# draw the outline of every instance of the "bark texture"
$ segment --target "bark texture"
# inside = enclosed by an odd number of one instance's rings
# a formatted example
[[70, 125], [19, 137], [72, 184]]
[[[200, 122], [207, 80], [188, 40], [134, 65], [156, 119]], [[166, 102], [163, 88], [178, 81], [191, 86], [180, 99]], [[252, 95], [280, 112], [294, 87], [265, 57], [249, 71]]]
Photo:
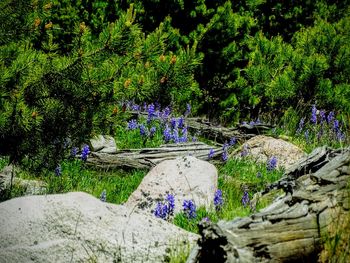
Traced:
[[349, 189], [348, 184], [350, 177], [350, 148], [339, 150], [332, 150], [324, 147], [317, 149], [308, 156], [302, 159], [287, 171], [283, 178], [265, 190], [265, 194], [274, 188], [281, 188], [285, 190], [286, 194], [261, 211], [248, 217], [240, 218], [227, 222], [221, 221], [216, 224], [204, 222], [200, 224], [200, 239], [197, 246], [192, 251], [187, 261], [188, 263], [203, 262], [315, 262], [322, 247], [322, 237], [328, 234], [330, 224], [335, 224], [340, 217], [349, 216]]
[[104, 169], [121, 167], [122, 168], [127, 168], [148, 169], [165, 160], [175, 159], [180, 156], [185, 156], [190, 155], [202, 160], [208, 160], [209, 151], [213, 148], [215, 152], [213, 158], [219, 157], [223, 152], [222, 148], [213, 147], [201, 142], [190, 142], [192, 143], [170, 144], [163, 145], [158, 148], [128, 149], [130, 150], [118, 150], [114, 153], [107, 154], [109, 153], [92, 152], [87, 161], [88, 164], [100, 168]]

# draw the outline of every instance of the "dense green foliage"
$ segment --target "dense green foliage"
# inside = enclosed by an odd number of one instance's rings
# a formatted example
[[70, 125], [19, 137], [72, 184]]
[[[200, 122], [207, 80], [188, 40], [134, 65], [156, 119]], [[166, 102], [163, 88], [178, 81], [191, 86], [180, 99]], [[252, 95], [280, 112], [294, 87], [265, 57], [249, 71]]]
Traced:
[[259, 116], [280, 117], [298, 107], [297, 114], [304, 115], [315, 103], [319, 109], [332, 110], [345, 121], [342, 125], [347, 125], [350, 108], [350, 33], [350, 2], [329, 0], [281, 2], [273, 0], [209, 1], [204, 0], [188, 1], [167, 1], [149, 0], [145, 1], [59, 0], [5, 0], [0, 3], [0, 143], [0, 155], [10, 155], [11, 162], [21, 162], [24, 158], [31, 160], [33, 168], [53, 167], [64, 157], [67, 146], [78, 145], [96, 133], [116, 134], [122, 119], [125, 100], [132, 100], [137, 103], [158, 101], [162, 106], [171, 105], [175, 111], [183, 108], [186, 103], [191, 103], [194, 111], [225, 123], [232, 123], [247, 118], [255, 119]]

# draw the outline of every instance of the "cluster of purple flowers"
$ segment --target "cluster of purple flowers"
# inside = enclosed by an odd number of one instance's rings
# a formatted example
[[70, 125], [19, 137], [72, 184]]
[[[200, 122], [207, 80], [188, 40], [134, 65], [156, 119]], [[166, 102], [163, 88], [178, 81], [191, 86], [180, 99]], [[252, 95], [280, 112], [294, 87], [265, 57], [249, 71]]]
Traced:
[[59, 165], [55, 168], [55, 172], [54, 170], [56, 176], [61, 176], [62, 172], [61, 167], [61, 165]]
[[276, 169], [277, 165], [277, 158], [274, 156], [273, 156], [268, 160], [267, 165], [267, 169], [268, 171], [272, 171]]
[[[345, 134], [341, 130], [339, 120], [336, 119], [333, 111], [329, 112], [327, 116], [325, 110], [318, 110], [316, 105], [312, 105], [311, 112], [310, 122], [312, 130], [319, 129], [315, 135], [318, 140], [321, 140], [323, 136], [327, 134], [330, 135], [330, 138], [333, 138], [339, 141], [345, 140]], [[306, 127], [305, 118], [301, 118], [296, 133], [300, 135], [304, 129], [304, 136], [306, 141], [309, 142], [310, 140], [310, 130]]]
[[156, 208], [154, 212], [154, 215], [159, 218], [166, 220], [171, 216], [174, 214], [175, 204], [175, 199], [173, 195], [168, 193], [165, 199], [165, 202], [158, 202]]
[[191, 219], [196, 218], [196, 206], [193, 200], [184, 200], [183, 205], [183, 209], [184, 213], [188, 219]]
[[82, 161], [86, 162], [84, 161], [86, 161], [88, 156], [90, 152], [90, 149], [88, 145], [84, 145], [83, 149], [82, 150], [81, 157]]
[[243, 206], [246, 207], [250, 202], [250, 200], [249, 195], [247, 190], [245, 190], [242, 197], [241, 201]]
[[216, 211], [220, 211], [222, 207], [224, 202], [222, 194], [222, 191], [219, 189], [217, 189], [214, 196], [214, 204]]
[[228, 150], [229, 146], [226, 142], [223, 146], [223, 150], [222, 159], [225, 163], [228, 159]]
[[77, 147], [73, 147], [71, 150], [70, 156], [74, 158], [77, 154], [78, 150], [78, 148]]
[[248, 153], [248, 148], [249, 148], [247, 144], [245, 144], [244, 143], [243, 148], [240, 154], [242, 156], [240, 157], [244, 157], [247, 156], [249, 152]]
[[136, 120], [134, 119], [133, 119], [129, 121], [128, 124], [127, 128], [130, 130], [134, 130], [138, 128], [138, 124]]

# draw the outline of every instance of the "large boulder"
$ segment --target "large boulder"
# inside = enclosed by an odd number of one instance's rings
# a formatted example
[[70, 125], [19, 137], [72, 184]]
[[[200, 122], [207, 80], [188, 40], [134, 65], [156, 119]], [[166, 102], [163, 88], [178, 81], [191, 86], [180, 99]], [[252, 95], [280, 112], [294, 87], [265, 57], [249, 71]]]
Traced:
[[254, 137], [246, 142], [238, 153], [234, 156], [239, 158], [243, 155], [248, 156], [258, 162], [263, 162], [265, 163], [273, 156], [277, 158], [277, 167], [287, 169], [301, 158], [306, 156], [306, 153], [298, 147], [291, 143], [284, 140], [266, 136], [262, 135]]
[[99, 135], [90, 140], [91, 150], [95, 152], [110, 153], [115, 153], [117, 150], [116, 144], [114, 138], [108, 135]]
[[[13, 186], [16, 186], [22, 189], [24, 195], [33, 195], [42, 194], [46, 193], [46, 190], [47, 186], [45, 182], [38, 180], [28, 180], [17, 177], [16, 178], [16, 174], [17, 172], [15, 167], [13, 180], [12, 182]], [[0, 195], [5, 191], [9, 189], [11, 184], [11, 177], [13, 168], [12, 164], [4, 167], [2, 171], [0, 171]]]
[[0, 262], [131, 262], [162, 262], [171, 247], [177, 244], [187, 242], [194, 243], [198, 236], [183, 230], [163, 220], [158, 219], [151, 215], [147, 215], [136, 212], [124, 206], [105, 203], [86, 193], [76, 192], [64, 194], [41, 196], [31, 196], [12, 199], [0, 204]]
[[156, 206], [158, 201], [162, 201], [166, 196], [167, 193], [174, 195], [175, 199], [175, 213], [178, 213], [182, 208], [183, 201], [190, 199], [194, 201], [197, 207], [200, 206], [210, 207], [212, 205], [215, 192], [217, 188], [217, 183], [218, 175], [215, 166], [205, 161], [200, 160], [192, 156], [186, 156], [171, 160], [167, 160], [162, 162], [153, 168], [144, 178], [139, 186], [129, 198], [125, 205], [137, 210], [143, 210], [149, 213], [153, 212]]

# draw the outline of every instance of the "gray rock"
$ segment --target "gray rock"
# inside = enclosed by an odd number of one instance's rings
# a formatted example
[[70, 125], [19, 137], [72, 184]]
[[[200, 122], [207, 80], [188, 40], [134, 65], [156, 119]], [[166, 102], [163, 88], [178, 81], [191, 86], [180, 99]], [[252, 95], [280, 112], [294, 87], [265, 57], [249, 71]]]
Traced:
[[85, 193], [76, 192], [58, 195], [34, 196], [15, 198], [0, 204], [0, 262], [136, 262], [162, 262], [165, 255], [171, 246], [188, 241], [193, 244], [198, 237], [197, 235], [187, 232], [163, 220], [151, 216], [136, 212], [124, 206], [105, 203]]
[[111, 153], [115, 153], [117, 150], [116, 144], [114, 138], [108, 135], [98, 135], [98, 136], [90, 140], [91, 150], [95, 152]]
[[[301, 158], [306, 156], [306, 153], [304, 152], [298, 147], [293, 144], [280, 139], [275, 138], [262, 135], [254, 137], [246, 142], [242, 147], [246, 147], [248, 153], [247, 157], [248, 156], [256, 161], [266, 163], [274, 155], [277, 159], [277, 167], [287, 169]], [[235, 154], [236, 159], [241, 157], [241, 151]]]
[[217, 170], [214, 165], [191, 156], [187, 156], [185, 157], [180, 157], [176, 159], [163, 161], [152, 169], [144, 178], [139, 186], [129, 198], [125, 205], [137, 210], [143, 210], [150, 213], [154, 210], [158, 201], [162, 201], [166, 196], [166, 193], [174, 194], [175, 199], [175, 213], [178, 213], [182, 208], [183, 200], [193, 199], [197, 207], [202, 206], [210, 207], [212, 205], [215, 192], [217, 188], [217, 179], [218, 177]]
[[[35, 195], [42, 194], [46, 193], [46, 190], [47, 186], [45, 182], [37, 180], [28, 180], [16, 177], [16, 168], [15, 171], [13, 181], [13, 185], [17, 186], [23, 189], [24, 195]], [[10, 188], [11, 181], [12, 165], [7, 165], [0, 173], [0, 192]]]

